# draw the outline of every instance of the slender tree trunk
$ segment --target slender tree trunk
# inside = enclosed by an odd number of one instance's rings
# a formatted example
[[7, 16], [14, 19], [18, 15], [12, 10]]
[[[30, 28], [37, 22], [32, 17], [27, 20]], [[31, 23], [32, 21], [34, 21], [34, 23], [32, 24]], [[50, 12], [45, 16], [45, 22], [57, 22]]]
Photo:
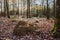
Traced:
[[30, 0], [27, 0], [27, 18], [31, 17], [30, 16], [29, 13], [30, 15]]
[[48, 9], [49, 11], [48, 7], [49, 5], [48, 4], [48, 0], [47, 1], [47, 11], [46, 16], [47, 14], [47, 19], [49, 19], [49, 12]]
[[[42, 0], [42, 8], [44, 5], [44, 0]], [[43, 7], [42, 9], [42, 18], [43, 16]]]
[[53, 16], [56, 17], [56, 5], [55, 0], [52, 2], [54, 2], [53, 11]]
[[10, 18], [9, 11], [9, 9], [8, 0], [6, 0], [6, 7], [7, 13], [7, 17]]
[[1, 17], [2, 15], [2, 1], [1, 3]]
[[10, 18], [9, 11], [8, 0], [4, 0], [4, 16], [8, 16], [6, 17]]
[[6, 0], [4, 0], [4, 11], [3, 16], [6, 17]]
[[21, 10], [20, 15], [22, 15], [22, 0], [21, 1]]
[[12, 0], [13, 4], [13, 12], [15, 16], [16, 14], [14, 8], [15, 10], [15, 3], [14, 5], [15, 1], [13, 0]]
[[19, 18], [19, 0], [18, 1], [18, 6], [17, 10], [16, 15], [18, 15]]
[[44, 4], [44, 8], [43, 12], [44, 10], [43, 15], [46, 16], [45, 14], [46, 8], [45, 10], [45, 6]]

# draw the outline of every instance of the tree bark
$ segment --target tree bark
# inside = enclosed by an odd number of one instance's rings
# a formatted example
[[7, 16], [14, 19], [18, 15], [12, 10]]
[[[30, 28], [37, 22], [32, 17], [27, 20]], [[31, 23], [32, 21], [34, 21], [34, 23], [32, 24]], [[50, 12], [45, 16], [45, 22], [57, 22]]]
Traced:
[[47, 1], [47, 12], [46, 15], [48, 20], [49, 18], [49, 12], [48, 9], [49, 11], [48, 5], [49, 7], [48, 2], [48, 0]]
[[7, 14], [3, 16], [8, 16], [6, 17], [10, 18], [9, 11], [9, 10], [8, 6], [9, 8], [8, 4], [8, 0], [4, 0], [4, 14]]
[[4, 11], [3, 16], [6, 17], [6, 0], [4, 0]]
[[53, 11], [53, 16], [56, 17], [56, 5], [55, 0], [54, 0]]
[[16, 15], [18, 15], [19, 18], [19, 0], [18, 1], [18, 6], [17, 10]]
[[57, 0], [57, 12], [56, 16], [57, 22], [57, 27], [59, 27], [60, 29], [60, 0]]
[[57, 4], [56, 7], [56, 23], [55, 24], [53, 34], [54, 32], [54, 37], [60, 37], [60, 0], [57, 0], [56, 3]]
[[30, 0], [27, 0], [27, 18], [31, 17], [30, 16], [29, 13], [30, 15]]
[[9, 11], [9, 9], [8, 0], [6, 0], [6, 7], [7, 13], [7, 17], [10, 18]]

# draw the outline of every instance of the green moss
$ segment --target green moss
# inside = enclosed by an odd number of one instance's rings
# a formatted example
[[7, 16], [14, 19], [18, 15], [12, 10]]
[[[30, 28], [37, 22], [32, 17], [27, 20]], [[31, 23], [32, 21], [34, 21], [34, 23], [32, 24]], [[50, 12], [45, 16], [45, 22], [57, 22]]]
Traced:
[[53, 33], [56, 33], [57, 27], [57, 25], [55, 24], [53, 29]]

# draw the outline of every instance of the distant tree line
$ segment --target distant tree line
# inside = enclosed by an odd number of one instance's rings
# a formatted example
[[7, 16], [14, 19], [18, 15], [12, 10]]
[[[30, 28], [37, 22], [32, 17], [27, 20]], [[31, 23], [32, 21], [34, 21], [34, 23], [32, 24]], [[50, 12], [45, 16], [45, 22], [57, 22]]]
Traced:
[[[13, 10], [10, 11], [9, 8], [9, 0], [4, 0], [4, 13], [3, 11], [1, 15], [5, 16], [3, 17], [8, 16], [6, 17], [10, 18], [10, 14], [14, 14], [19, 16], [19, 0], [18, 1], [18, 6], [17, 11], [13, 11], [15, 10], [15, 1], [14, 0], [12, 1], [13, 3]], [[44, 0], [42, 0], [42, 5], [39, 6], [44, 6], [44, 9], [40, 10], [37, 9], [36, 12], [36, 16], [40, 16], [41, 14], [41, 16], [45, 15], [47, 18], [48, 20], [50, 16], [50, 8], [48, 2], [48, 0], [46, 0], [47, 4], [45, 8], [44, 4]], [[32, 0], [26, 0], [27, 2], [27, 10], [26, 14], [27, 18], [28, 18], [32, 17], [29, 15], [31, 14], [30, 11], [31, 3], [30, 5], [31, 1]], [[54, 1], [54, 8], [53, 15], [54, 13], [55, 15], [52, 16], [55, 16], [56, 14], [55, 13], [55, 0]], [[37, 6], [36, 4], [35, 6]], [[24, 1], [25, 0], [23, 0], [23, 1]], [[23, 3], [24, 5], [24, 2]], [[34, 3], [35, 3], [35, 2], [34, 1]], [[23, 8], [23, 10], [24, 10], [24, 9]]]

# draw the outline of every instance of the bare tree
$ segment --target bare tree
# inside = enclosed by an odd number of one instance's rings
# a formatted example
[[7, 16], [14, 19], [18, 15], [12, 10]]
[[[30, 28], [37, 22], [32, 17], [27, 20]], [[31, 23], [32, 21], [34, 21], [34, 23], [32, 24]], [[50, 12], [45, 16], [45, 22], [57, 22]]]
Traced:
[[16, 0], [12, 0], [13, 6], [13, 12], [16, 17], [16, 9], [15, 11], [16, 6], [15, 3], [16, 5]]
[[[43, 8], [44, 6], [44, 0], [42, 0], [42, 6]], [[42, 17], [43, 16], [43, 12], [44, 12], [42, 7]]]
[[18, 1], [18, 6], [16, 16], [17, 14], [19, 18], [19, 0]]
[[54, 8], [53, 7], [54, 11], [53, 9], [54, 17], [56, 17], [56, 4], [55, 0], [53, 2], [54, 4], [53, 6]]
[[6, 14], [8, 18], [10, 18], [9, 11], [9, 9], [8, 0], [4, 0], [4, 8], [5, 14]]
[[57, 0], [56, 3], [56, 9], [57, 7], [56, 12], [56, 21], [54, 26], [54, 30], [53, 28], [54, 31], [53, 30], [54, 35], [54, 37], [60, 37], [60, 29], [59, 31], [60, 27], [60, 0]]
[[27, 18], [31, 17], [30, 16], [29, 13], [30, 15], [30, 0], [27, 0]]
[[6, 17], [6, 0], [4, 0], [4, 11], [3, 16]]
[[49, 19], [49, 12], [48, 9], [49, 11], [48, 5], [49, 7], [48, 3], [48, 0], [47, 1], [47, 12], [46, 16], [47, 14], [47, 19]]
[[7, 17], [10, 18], [9, 11], [9, 9], [8, 0], [6, 0], [6, 5], [7, 13]]
[[2, 14], [2, 1], [1, 3], [1, 16]]

